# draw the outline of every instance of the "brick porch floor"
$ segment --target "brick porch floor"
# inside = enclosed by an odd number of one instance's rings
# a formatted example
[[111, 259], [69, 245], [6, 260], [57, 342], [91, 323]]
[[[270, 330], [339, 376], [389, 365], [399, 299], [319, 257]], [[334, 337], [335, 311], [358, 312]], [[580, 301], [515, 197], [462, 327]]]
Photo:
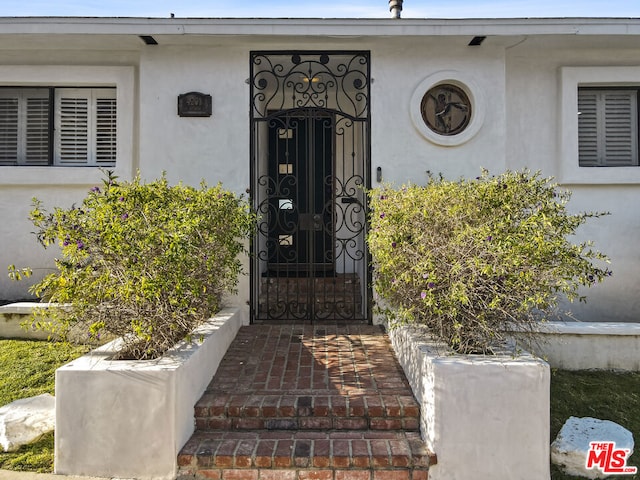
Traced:
[[380, 327], [360, 324], [332, 324], [296, 324], [254, 325], [241, 328], [204, 395], [195, 407], [196, 432], [179, 454], [180, 478], [195, 477], [214, 479], [279, 480], [426, 480], [429, 464], [435, 463], [435, 456], [427, 451], [419, 436], [419, 409], [402, 370], [396, 360], [387, 337]]

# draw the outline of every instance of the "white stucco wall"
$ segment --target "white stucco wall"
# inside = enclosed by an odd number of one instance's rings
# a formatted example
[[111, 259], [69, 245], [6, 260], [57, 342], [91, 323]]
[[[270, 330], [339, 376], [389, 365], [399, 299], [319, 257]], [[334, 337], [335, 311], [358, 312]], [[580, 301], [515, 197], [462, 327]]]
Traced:
[[[563, 70], [571, 66], [576, 76], [585, 80], [600, 80], [609, 85], [622, 81], [638, 85], [640, 81], [636, 51], [619, 46], [619, 40], [607, 39], [598, 43], [596, 48], [590, 48], [573, 38], [564, 37], [559, 39], [557, 48], [540, 48], [540, 40], [523, 39], [506, 51], [507, 73], [507, 167], [513, 169], [528, 168], [533, 171], [540, 170], [544, 176], [552, 176], [564, 187], [574, 192], [569, 206], [572, 212], [591, 211], [610, 211], [610, 216], [591, 220], [581, 228], [575, 241], [593, 240], [596, 248], [610, 256], [613, 277], [580, 293], [587, 296], [587, 303], [563, 303], [563, 308], [569, 310], [576, 319], [582, 321], [610, 321], [637, 322], [640, 303], [640, 277], [637, 273], [640, 265], [640, 251], [635, 240], [640, 237], [640, 218], [635, 207], [640, 201], [640, 168], [577, 168], [577, 147], [566, 149], [566, 143], [577, 142], [575, 138], [575, 125], [571, 128], [571, 108], [563, 115], [562, 108], [567, 96], [576, 90], [573, 84], [565, 85], [566, 95], [563, 95]], [[567, 47], [576, 44], [581, 48]]]
[[[164, 169], [170, 182], [182, 181], [188, 184], [198, 184], [203, 178], [210, 184], [221, 182], [227, 188], [243, 194], [249, 186], [249, 123], [248, 119], [249, 87], [245, 82], [248, 77], [248, 48], [227, 41], [221, 46], [195, 48], [191, 47], [173, 47], [149, 49], [142, 55], [140, 65], [140, 168], [144, 178], [157, 178]], [[191, 118], [177, 116], [177, 100], [178, 94], [196, 91], [212, 95], [213, 113], [211, 117]]]
[[[249, 76], [249, 51], [253, 50], [369, 50], [371, 54], [371, 166], [374, 187], [376, 167], [381, 167], [384, 181], [397, 183], [426, 181], [426, 170], [452, 178], [477, 176], [483, 166], [494, 172], [525, 167], [550, 175], [561, 175], [563, 162], [578, 162], [562, 153], [562, 95], [561, 68], [569, 66], [624, 66], [636, 63], [635, 52], [622, 40], [601, 42], [599, 37], [518, 36], [516, 26], [508, 37], [490, 37], [479, 47], [468, 47], [469, 35], [419, 36], [417, 27], [410, 26], [416, 36], [392, 35], [340, 36], [332, 25], [329, 36], [295, 35], [245, 35], [217, 35], [182, 38], [146, 47], [134, 35], [107, 37], [57, 37], [48, 50], [46, 40], [13, 43], [0, 49], [0, 84], [6, 84], [18, 65], [52, 65], [58, 67], [57, 81], [74, 82], [66, 76], [69, 65], [129, 67], [132, 78], [131, 91], [126, 92], [132, 119], [126, 133], [127, 151], [117, 165], [126, 167], [125, 178], [139, 167], [144, 179], [154, 179], [165, 170], [170, 181], [197, 184], [202, 178], [211, 184], [221, 181], [226, 187], [243, 194], [249, 185], [249, 86], [244, 82]], [[574, 191], [573, 210], [606, 209], [613, 215], [594, 222], [581, 232], [612, 257], [613, 278], [589, 291], [590, 303], [570, 307], [580, 320], [634, 321], [640, 296], [640, 256], [632, 241], [640, 232], [640, 220], [631, 206], [640, 201], [640, 189], [633, 178], [624, 185], [606, 183], [612, 169], [599, 168], [587, 173], [586, 182], [567, 184]], [[100, 176], [83, 168], [67, 172], [50, 168], [36, 180], [17, 186], [6, 166], [0, 169], [0, 298], [24, 298], [27, 284], [11, 283], [3, 273], [7, 264], [29, 265], [44, 273], [53, 253], [44, 254], [34, 240], [27, 218], [31, 196], [37, 195], [49, 206], [78, 202]], [[430, 141], [413, 125], [410, 113], [417, 89], [444, 70], [470, 81], [481, 100], [484, 119], [475, 136], [458, 146], [441, 146]], [[213, 96], [213, 116], [206, 118], [182, 118], [177, 115], [177, 95], [196, 90]], [[248, 299], [248, 285], [244, 282], [238, 304]], [[35, 170], [23, 168], [25, 179]], [[593, 176], [597, 186], [591, 185], [588, 175]]]
[[[502, 48], [477, 50], [449, 39], [411, 39], [412, 48], [407, 48], [408, 39], [398, 40], [380, 40], [372, 50], [372, 75], [374, 82], [372, 86], [372, 168], [382, 167], [383, 181], [401, 184], [410, 181], [415, 183], [426, 182], [428, 170], [436, 175], [441, 173], [450, 178], [478, 175], [482, 167], [497, 171], [503, 170], [505, 163], [505, 82], [503, 52]], [[445, 147], [434, 144], [421, 135], [412, 122], [410, 114], [412, 96], [424, 79], [443, 71], [456, 72], [451, 75], [472, 79], [484, 97], [485, 118], [481, 129], [476, 136], [459, 146]]]
[[[36, 197], [41, 200], [46, 208], [51, 209], [55, 206], [69, 207], [80, 202], [90, 188], [101, 183], [102, 174], [97, 168], [67, 167], [22, 167], [0, 166], [0, 256], [0, 300], [27, 298], [29, 285], [51, 272], [52, 260], [58, 253], [54, 245], [44, 252], [32, 233], [34, 229], [28, 219], [32, 198]], [[114, 172], [121, 178], [130, 178], [136, 167], [137, 160], [136, 127], [135, 123], [137, 103], [135, 71], [136, 55], [126, 53], [87, 51], [50, 51], [47, 56], [43, 50], [27, 51], [20, 57], [12, 50], [0, 51], [0, 86], [105, 86], [116, 87], [118, 103], [118, 162]], [[7, 266], [12, 264], [18, 267], [32, 267], [34, 274], [32, 278], [18, 283], [10, 281], [5, 273]]]

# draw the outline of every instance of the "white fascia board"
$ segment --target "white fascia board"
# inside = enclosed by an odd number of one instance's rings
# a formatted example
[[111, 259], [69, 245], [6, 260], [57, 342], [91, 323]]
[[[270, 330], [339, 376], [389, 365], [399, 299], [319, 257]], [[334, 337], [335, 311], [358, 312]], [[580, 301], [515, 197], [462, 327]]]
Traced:
[[445, 36], [468, 35], [506, 36], [519, 35], [640, 35], [640, 18], [545, 18], [523, 19], [310, 19], [273, 19], [217, 18], [198, 19], [192, 18], [103, 18], [71, 17], [0, 17], [0, 34], [72, 34], [155, 35], [238, 35], [309, 36], [344, 35], [347, 31], [349, 36]]

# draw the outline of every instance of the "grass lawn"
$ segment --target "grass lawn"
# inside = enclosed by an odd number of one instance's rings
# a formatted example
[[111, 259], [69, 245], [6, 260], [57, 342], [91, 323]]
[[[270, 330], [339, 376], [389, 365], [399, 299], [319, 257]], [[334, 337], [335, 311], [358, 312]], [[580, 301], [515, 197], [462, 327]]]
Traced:
[[[571, 371], [553, 370], [551, 380], [551, 442], [555, 439], [563, 424], [570, 416], [581, 417], [591, 417], [616, 422], [632, 432], [636, 444], [634, 453], [627, 461], [628, 466], [640, 466], [640, 396], [640, 373], [620, 373], [587, 371], [569, 372]], [[563, 474], [552, 465], [552, 480], [573, 480], [579, 478]], [[622, 475], [615, 477], [622, 479], [640, 479], [640, 475]]]
[[[86, 346], [77, 346], [56, 342], [36, 341], [0, 340], [0, 407], [17, 399], [39, 395], [45, 393], [54, 394], [54, 372], [60, 366], [80, 356], [91, 349]], [[53, 434], [48, 434], [35, 444], [24, 446], [17, 452], [8, 453], [0, 452], [0, 469], [5, 469], [44, 472], [51, 472], [53, 468], [54, 438]]]

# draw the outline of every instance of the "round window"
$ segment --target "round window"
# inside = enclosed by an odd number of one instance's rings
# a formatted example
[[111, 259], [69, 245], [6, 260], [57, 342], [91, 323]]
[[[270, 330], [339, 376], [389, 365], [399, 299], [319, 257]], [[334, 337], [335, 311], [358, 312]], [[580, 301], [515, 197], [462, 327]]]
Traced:
[[421, 135], [434, 144], [449, 147], [460, 146], [475, 136], [479, 131], [484, 123], [485, 111], [485, 103], [483, 91], [467, 73], [451, 70], [445, 70], [435, 72], [422, 80], [413, 92], [410, 102], [410, 112], [412, 123]]
[[469, 124], [472, 114], [472, 105], [470, 100], [464, 90], [453, 84], [447, 83], [443, 83], [434, 86], [425, 93], [421, 101], [420, 110], [423, 120], [430, 130], [440, 135], [447, 136], [451, 136], [456, 135], [464, 131]]

